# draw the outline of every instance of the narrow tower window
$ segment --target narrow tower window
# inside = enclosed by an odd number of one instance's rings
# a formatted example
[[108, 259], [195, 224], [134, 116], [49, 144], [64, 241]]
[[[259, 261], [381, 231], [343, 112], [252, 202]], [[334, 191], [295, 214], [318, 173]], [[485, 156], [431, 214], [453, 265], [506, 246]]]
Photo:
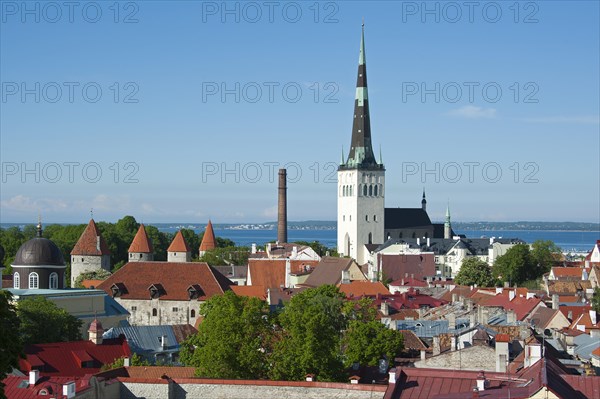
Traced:
[[20, 288], [20, 274], [17, 272], [16, 271], [13, 275], [13, 288], [18, 289]]
[[37, 273], [33, 272], [29, 274], [29, 289], [38, 289], [39, 287], [39, 277]]

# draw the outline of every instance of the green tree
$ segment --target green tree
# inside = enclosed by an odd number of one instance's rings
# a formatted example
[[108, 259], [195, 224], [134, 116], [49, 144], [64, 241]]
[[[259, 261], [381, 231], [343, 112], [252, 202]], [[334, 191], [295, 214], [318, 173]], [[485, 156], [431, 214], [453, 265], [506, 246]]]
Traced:
[[344, 295], [334, 286], [326, 285], [318, 288], [306, 290], [293, 297], [285, 307], [279, 316], [280, 325], [282, 329], [280, 339], [276, 342], [272, 358], [271, 378], [279, 380], [301, 380], [309, 373], [317, 374], [320, 381], [340, 381], [344, 379], [341, 348], [342, 332], [346, 327], [346, 320], [343, 314]]
[[505, 254], [498, 257], [495, 261], [492, 270], [492, 274], [494, 278], [497, 278], [501, 281], [509, 282], [512, 285], [521, 283], [527, 280], [536, 278], [538, 276], [531, 276], [533, 269], [535, 271], [534, 262], [527, 244], [517, 244], [507, 250]]
[[249, 249], [246, 247], [226, 247], [224, 248], [218, 247], [214, 249], [207, 251], [203, 256], [199, 258], [199, 262], [207, 262], [210, 266], [231, 265], [246, 265], [249, 257]]
[[534, 267], [531, 271], [529, 278], [534, 279], [550, 271], [552, 266], [556, 263], [555, 255], [560, 255], [561, 251], [552, 240], [536, 240], [532, 245], [530, 251]]
[[196, 374], [203, 377], [218, 378], [260, 379], [267, 377], [268, 365], [267, 357], [270, 353], [273, 340], [273, 329], [269, 319], [268, 307], [265, 302], [255, 298], [236, 296], [231, 290], [222, 295], [213, 297], [201, 305], [200, 313], [204, 318], [199, 327], [198, 333], [188, 338], [183, 345], [180, 359], [183, 364], [196, 367]]
[[401, 332], [387, 328], [385, 325], [378, 321], [374, 320], [366, 322], [356, 320], [351, 322], [343, 340], [345, 365], [349, 367], [356, 363], [363, 365], [376, 366], [379, 360], [384, 358], [393, 364], [395, 357], [399, 355], [403, 349], [403, 337]]
[[19, 358], [23, 357], [21, 338], [19, 331], [20, 323], [14, 306], [12, 303], [12, 296], [10, 292], [4, 290], [0, 290], [0, 398], [5, 398], [3, 380], [11, 372], [13, 368], [18, 368], [18, 364]]
[[[192, 258], [196, 258], [198, 257], [200, 242], [201, 242], [199, 237], [193, 230], [189, 229], [180, 229], [183, 236], [191, 251]], [[172, 239], [175, 235], [174, 233]]]
[[82, 283], [85, 280], [104, 280], [111, 276], [111, 273], [103, 269], [99, 269], [101, 270], [87, 271], [80, 274], [76, 279], [74, 284], [74, 288], [85, 288]]
[[24, 344], [33, 344], [80, 340], [81, 338], [80, 330], [82, 321], [71, 315], [65, 310], [59, 307], [52, 302], [41, 296], [33, 296], [19, 301], [17, 304], [17, 312], [20, 322], [20, 326], [19, 331]]
[[461, 266], [460, 270], [456, 276], [455, 281], [457, 284], [470, 286], [471, 285], [476, 285], [480, 287], [484, 287], [493, 286], [495, 280], [492, 276], [491, 268], [489, 267], [487, 263], [476, 257], [468, 257], [463, 260]]
[[600, 316], [600, 287], [596, 287], [594, 290], [592, 297], [592, 307]]

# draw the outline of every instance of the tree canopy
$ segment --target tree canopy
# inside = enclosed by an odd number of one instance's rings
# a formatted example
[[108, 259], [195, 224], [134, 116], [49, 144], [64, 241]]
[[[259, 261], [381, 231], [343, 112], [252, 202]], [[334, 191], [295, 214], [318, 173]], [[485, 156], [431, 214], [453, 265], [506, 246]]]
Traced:
[[188, 338], [181, 351], [181, 360], [183, 364], [196, 367], [196, 374], [203, 377], [256, 379], [267, 378], [278, 380], [303, 380], [306, 374], [316, 374], [321, 381], [344, 381], [347, 374], [345, 368], [358, 362], [364, 365], [376, 365], [382, 357], [392, 361], [404, 347], [401, 332], [387, 329], [385, 325], [375, 320], [376, 312], [372, 300], [364, 298], [358, 301], [347, 301], [336, 286], [323, 286], [318, 288], [308, 289], [292, 297], [279, 314], [270, 313], [266, 303], [255, 298], [238, 297], [232, 291], [212, 298], [201, 306], [200, 315], [204, 318], [197, 334]]
[[100, 270], [87, 271], [80, 274], [75, 280], [74, 284], [74, 288], [85, 288], [82, 284], [84, 280], [104, 280], [111, 276], [111, 273], [103, 269], [98, 269]]
[[12, 303], [12, 296], [10, 292], [4, 290], [0, 290], [0, 398], [5, 398], [2, 381], [11, 372], [13, 368], [18, 368], [18, 359], [23, 356], [22, 351], [22, 344], [21, 337], [19, 333], [20, 322], [13, 304]]
[[531, 246], [531, 250], [528, 244], [518, 244], [508, 249], [506, 253], [500, 256], [495, 260], [492, 272], [493, 277], [497, 278], [501, 281], [506, 281], [512, 284], [520, 284], [529, 280], [535, 280], [550, 270], [555, 261], [553, 254], [560, 253], [560, 249], [551, 241], [536, 240]]
[[470, 286], [471, 285], [476, 285], [480, 287], [494, 286], [495, 279], [493, 278], [491, 269], [487, 263], [476, 257], [468, 257], [463, 260], [460, 270], [456, 276], [455, 281], [457, 284]]
[[20, 300], [17, 304], [16, 310], [20, 323], [19, 332], [24, 344], [32, 344], [47, 343], [80, 340], [81, 338], [80, 330], [82, 321], [71, 315], [65, 310], [59, 307], [52, 302], [41, 296], [34, 296]]
[[593, 310], [595, 310], [599, 315], [600, 313], [600, 287], [596, 287], [594, 290], [592, 297], [592, 301], [591, 302]]
[[216, 378], [260, 379], [267, 377], [268, 369], [268, 363], [267, 359], [270, 353], [273, 340], [273, 327], [269, 320], [268, 308], [265, 302], [255, 298], [236, 296], [231, 290], [222, 295], [213, 297], [201, 305], [199, 314], [204, 318], [197, 333], [186, 340], [181, 351], [181, 360], [184, 364], [196, 367], [197, 376]]

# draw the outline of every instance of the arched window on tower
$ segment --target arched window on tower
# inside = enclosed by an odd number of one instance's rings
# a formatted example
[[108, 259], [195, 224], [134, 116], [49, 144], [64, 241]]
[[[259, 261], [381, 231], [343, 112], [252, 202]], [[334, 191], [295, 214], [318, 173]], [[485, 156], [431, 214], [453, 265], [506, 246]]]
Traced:
[[196, 317], [196, 313], [194, 309], [193, 308], [190, 312], [190, 317], [194, 318]]
[[373, 186], [371, 185], [369, 185], [369, 194], [367, 195], [372, 196], [373, 194]]
[[368, 188], [366, 184], [363, 187], [363, 196], [367, 196], [368, 194]]
[[49, 279], [49, 288], [52, 289], [58, 289], [58, 274], [55, 272], [54, 272], [50, 274]]
[[20, 288], [20, 274], [17, 272], [16, 271], [13, 275], [13, 288], [18, 289]]
[[353, 187], [355, 186], [351, 185], [350, 187], [350, 191], [349, 195], [352, 196], [353, 196]]
[[377, 215], [373, 215], [373, 221], [377, 222]]
[[368, 244], [372, 244], [372, 233], [369, 233], [368, 238]]
[[39, 287], [39, 277], [37, 273], [35, 272], [33, 272], [29, 274], [29, 284], [28, 288], [31, 289], [38, 289]]
[[154, 308], [152, 310], [152, 316], [157, 316], [157, 310], [158, 309]]
[[378, 187], [376, 184], [374, 187], [374, 196], [377, 197], [378, 195]]

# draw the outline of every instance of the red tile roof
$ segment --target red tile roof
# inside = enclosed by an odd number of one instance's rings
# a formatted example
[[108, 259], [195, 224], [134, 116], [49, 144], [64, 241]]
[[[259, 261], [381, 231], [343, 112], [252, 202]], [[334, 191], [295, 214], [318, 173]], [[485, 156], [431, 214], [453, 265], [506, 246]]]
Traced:
[[71, 252], [71, 255], [80, 255], [84, 256], [89, 255], [95, 256], [104, 255], [110, 255], [111, 253], [106, 243], [100, 233], [94, 220], [91, 219]]
[[161, 284], [162, 288], [161, 300], [180, 300], [185, 301], [190, 300], [188, 288], [194, 285], [199, 286], [201, 292], [197, 300], [206, 300], [214, 295], [218, 295], [229, 289], [233, 283], [216, 270], [203, 262], [129, 262], [121, 268], [96, 288], [103, 290], [109, 294], [113, 294], [111, 287], [116, 284], [121, 290], [120, 299], [150, 299], [149, 289], [151, 285]]
[[[102, 345], [97, 345], [89, 341], [77, 341], [29, 345], [24, 348], [26, 358], [20, 360], [19, 368], [26, 374], [33, 368], [39, 368], [41, 376], [70, 376], [83, 377], [84, 375], [97, 373], [103, 365], [114, 362], [118, 358], [131, 356], [131, 352], [126, 340], [121, 338], [103, 340]], [[83, 367], [81, 362], [92, 362], [91, 367]]]
[[524, 297], [516, 297], [511, 301], [508, 296], [501, 295], [497, 295], [486, 302], [484, 306], [497, 307], [502, 307], [507, 310], [511, 310], [515, 311], [517, 319], [521, 321], [527, 317], [536, 307], [542, 303], [540, 299], [535, 297], [528, 299]]
[[557, 278], [570, 278], [575, 277], [581, 279], [583, 268], [577, 267], [553, 267], [552, 270], [552, 274]]
[[101, 284], [104, 280], [88, 279], [90, 280], [83, 280], [81, 284], [82, 284], [83, 287], [88, 289], [97, 287], [97, 286]]
[[[566, 374], [561, 376], [573, 389], [577, 390], [584, 394], [588, 398], [600, 398], [600, 378], [597, 376], [588, 376], [572, 375]], [[600, 351], [596, 354], [600, 355]]]
[[414, 332], [409, 330], [398, 330], [402, 333], [404, 341], [404, 348], [410, 350], [425, 350], [428, 348]]
[[426, 287], [428, 286], [427, 282], [409, 277], [405, 278], [402, 278], [394, 281], [389, 284], [389, 286], [406, 287]]
[[203, 238], [199, 248], [200, 251], [204, 251], [211, 250], [216, 248], [216, 241], [214, 232], [212, 224], [210, 220], [209, 220], [203, 236]]
[[495, 339], [496, 342], [510, 342], [511, 340], [509, 334], [496, 334]]
[[591, 309], [589, 312], [583, 313], [577, 318], [575, 319], [569, 327], [571, 329], [577, 329], [581, 330], [583, 327], [585, 331], [592, 329], [600, 329], [600, 322], [597, 313], [594, 321], [589, 314], [595, 312]]
[[179, 230], [176, 234], [172, 242], [166, 251], [171, 252], [189, 252], [191, 251], [185, 239], [182, 234], [181, 230]]
[[576, 319], [581, 315], [584, 313], [588, 312], [591, 308], [591, 306], [582, 304], [582, 306], [559, 306], [559, 310], [562, 312], [565, 317], [571, 321], [575, 320]]
[[348, 298], [352, 297], [367, 296], [386, 295], [390, 295], [390, 291], [386, 288], [384, 284], [380, 282], [360, 281], [352, 281], [347, 284], [338, 284], [340, 291], [345, 294]]
[[254, 297], [258, 298], [262, 300], [265, 300], [267, 296], [266, 292], [267, 288], [259, 285], [245, 286], [232, 285], [231, 288], [234, 293], [239, 296]]
[[128, 250], [129, 253], [153, 253], [153, 248], [152, 243], [147, 235], [144, 224], [141, 224]]

